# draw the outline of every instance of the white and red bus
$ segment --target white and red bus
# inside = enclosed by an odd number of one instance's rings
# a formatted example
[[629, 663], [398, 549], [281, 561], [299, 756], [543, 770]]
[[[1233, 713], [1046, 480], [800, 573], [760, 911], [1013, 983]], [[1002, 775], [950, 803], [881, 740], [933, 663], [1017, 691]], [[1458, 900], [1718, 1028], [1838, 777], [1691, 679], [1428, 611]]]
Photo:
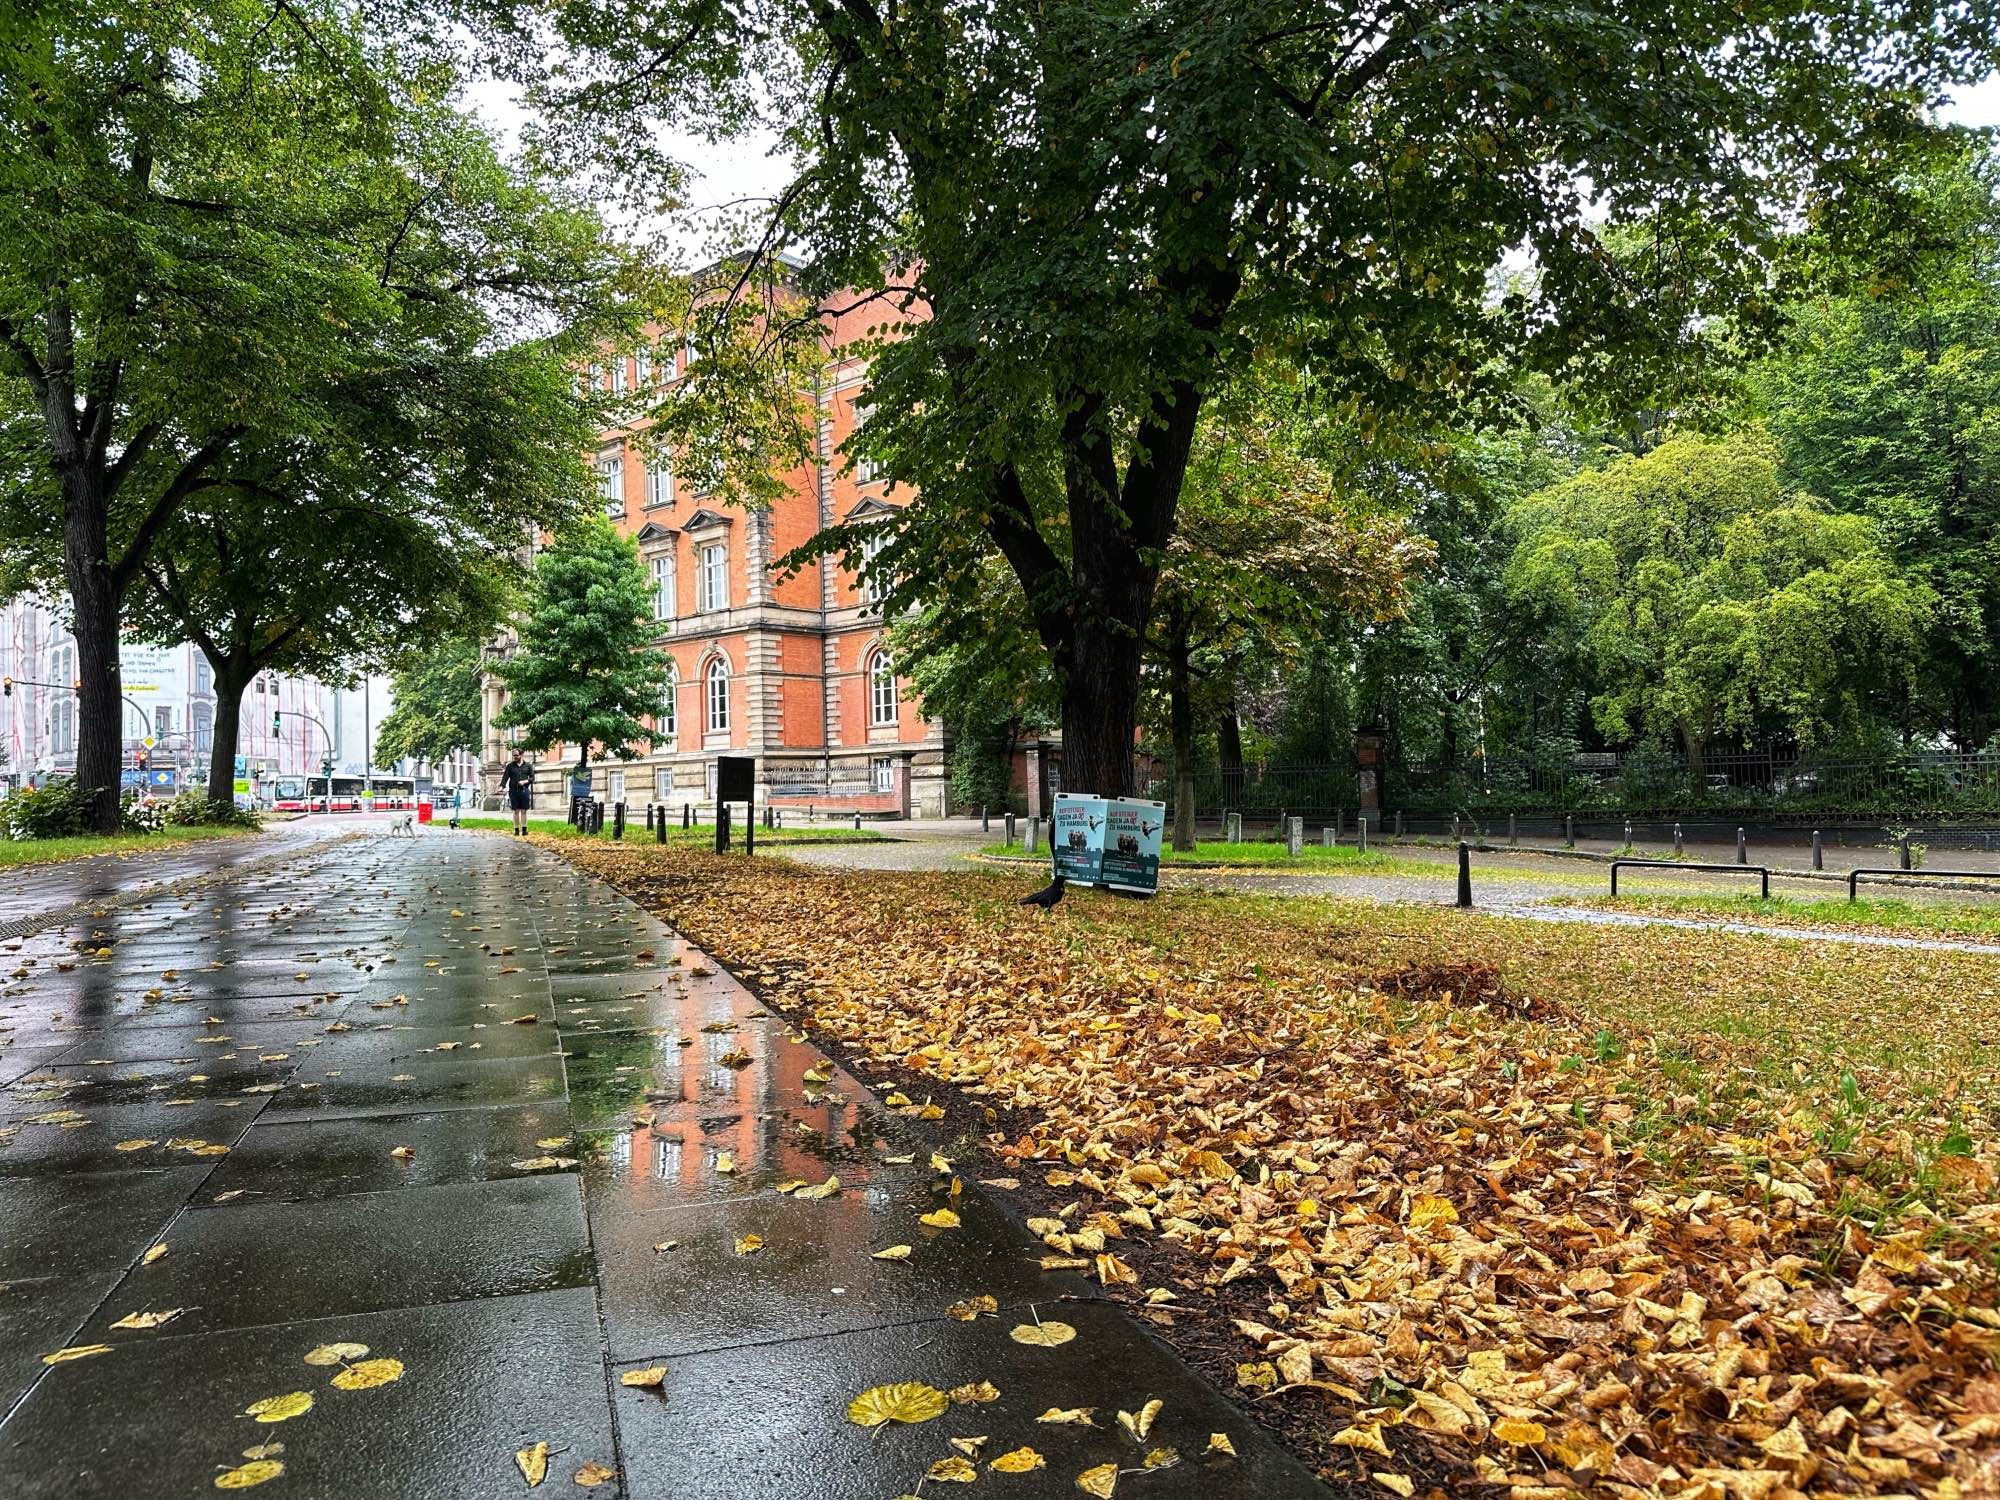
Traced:
[[372, 779], [372, 803], [363, 795], [368, 785], [360, 775], [335, 775], [331, 777], [282, 776], [274, 779], [272, 808], [279, 811], [329, 812], [400, 811], [413, 809], [416, 804], [416, 789], [412, 778], [377, 776]]

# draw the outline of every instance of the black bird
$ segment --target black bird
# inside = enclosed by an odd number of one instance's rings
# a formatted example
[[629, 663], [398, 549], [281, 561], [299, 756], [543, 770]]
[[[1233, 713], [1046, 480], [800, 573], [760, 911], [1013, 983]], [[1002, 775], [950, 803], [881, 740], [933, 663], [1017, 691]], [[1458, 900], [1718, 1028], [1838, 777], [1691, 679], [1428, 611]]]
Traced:
[[1047, 909], [1051, 909], [1063, 898], [1066, 888], [1066, 878], [1058, 872], [1047, 887], [1020, 899], [1019, 904]]

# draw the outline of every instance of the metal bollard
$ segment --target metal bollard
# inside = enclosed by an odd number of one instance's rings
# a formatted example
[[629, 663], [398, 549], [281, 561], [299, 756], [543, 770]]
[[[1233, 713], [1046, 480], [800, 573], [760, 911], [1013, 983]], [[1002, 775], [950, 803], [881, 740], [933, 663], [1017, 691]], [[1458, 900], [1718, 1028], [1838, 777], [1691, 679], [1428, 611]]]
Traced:
[[1736, 864], [1741, 865], [1747, 865], [1747, 847], [1745, 830], [1739, 826], [1736, 835]]
[[980, 816], [982, 833], [990, 833], [990, 815], [988, 807], [982, 804]]
[[661, 814], [655, 821], [653, 826], [656, 837], [656, 843], [663, 845], [667, 842], [668, 820], [666, 814], [666, 810], [662, 807]]
[[692, 828], [692, 811], [691, 804], [684, 802], [683, 807], [683, 816], [682, 827], [684, 831]]
[[1910, 835], [1906, 832], [1899, 841], [1900, 855], [1900, 868], [1905, 871], [1913, 869], [1910, 844]]
[[1677, 822], [1674, 826], [1673, 837], [1674, 854], [1676, 858], [1682, 857], [1684, 850], [1683, 830], [1682, 825]]
[[1471, 888], [1470, 857], [1470, 847], [1465, 841], [1459, 841], [1458, 846], [1458, 873], [1456, 905], [1460, 908], [1470, 908], [1473, 904]]
[[1333, 841], [1336, 845], [1344, 833], [1344, 809], [1336, 809], [1335, 820], [1333, 826]]
[[1516, 814], [1510, 813], [1508, 817], [1508, 842], [1511, 848], [1518, 845], [1518, 839], [1517, 818]]
[[651, 832], [653, 828], [655, 808], [650, 802], [646, 808], [646, 831]]
[[1395, 814], [1394, 827], [1394, 837], [1399, 840], [1404, 836], [1404, 813], [1399, 809]]
[[1368, 821], [1364, 816], [1358, 819], [1357, 832], [1357, 846], [1359, 854], [1366, 855], [1368, 848]]
[[620, 800], [615, 807], [613, 832], [612, 836], [615, 841], [621, 841], [625, 830], [626, 812], [626, 804]]
[[1566, 814], [1564, 818], [1564, 827], [1565, 847], [1575, 849], [1574, 816]]
[[1452, 818], [1451, 827], [1451, 837], [1456, 841], [1460, 836], [1460, 817], [1455, 813]]
[[853, 813], [852, 825], [853, 831], [861, 831], [861, 814], [858, 810]]
[[1823, 870], [1823, 852], [1821, 830], [1815, 828], [1812, 833], [1811, 847], [1812, 869], [1817, 872]]

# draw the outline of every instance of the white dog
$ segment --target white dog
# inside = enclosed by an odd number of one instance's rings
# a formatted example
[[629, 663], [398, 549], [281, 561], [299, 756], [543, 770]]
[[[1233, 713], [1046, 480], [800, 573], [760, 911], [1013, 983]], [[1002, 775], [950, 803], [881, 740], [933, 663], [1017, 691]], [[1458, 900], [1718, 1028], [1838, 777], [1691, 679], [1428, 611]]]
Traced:
[[410, 814], [405, 814], [392, 822], [389, 831], [389, 836], [393, 837], [399, 835], [414, 838], [414, 816]]

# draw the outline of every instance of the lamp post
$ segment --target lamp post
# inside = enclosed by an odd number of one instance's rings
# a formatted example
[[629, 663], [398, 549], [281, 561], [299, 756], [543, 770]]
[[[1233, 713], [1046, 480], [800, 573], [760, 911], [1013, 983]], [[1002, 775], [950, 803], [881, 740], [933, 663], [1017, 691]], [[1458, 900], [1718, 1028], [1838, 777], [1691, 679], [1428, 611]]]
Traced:
[[[274, 738], [282, 718], [287, 716], [307, 720], [319, 727], [327, 741], [326, 765], [330, 767], [334, 758], [333, 737], [325, 722], [315, 715], [301, 710], [273, 710]], [[326, 791], [324, 810], [330, 812], [331, 790], [331, 770], [325, 775]], [[306, 778], [309, 791], [311, 777], [309, 773]]]

